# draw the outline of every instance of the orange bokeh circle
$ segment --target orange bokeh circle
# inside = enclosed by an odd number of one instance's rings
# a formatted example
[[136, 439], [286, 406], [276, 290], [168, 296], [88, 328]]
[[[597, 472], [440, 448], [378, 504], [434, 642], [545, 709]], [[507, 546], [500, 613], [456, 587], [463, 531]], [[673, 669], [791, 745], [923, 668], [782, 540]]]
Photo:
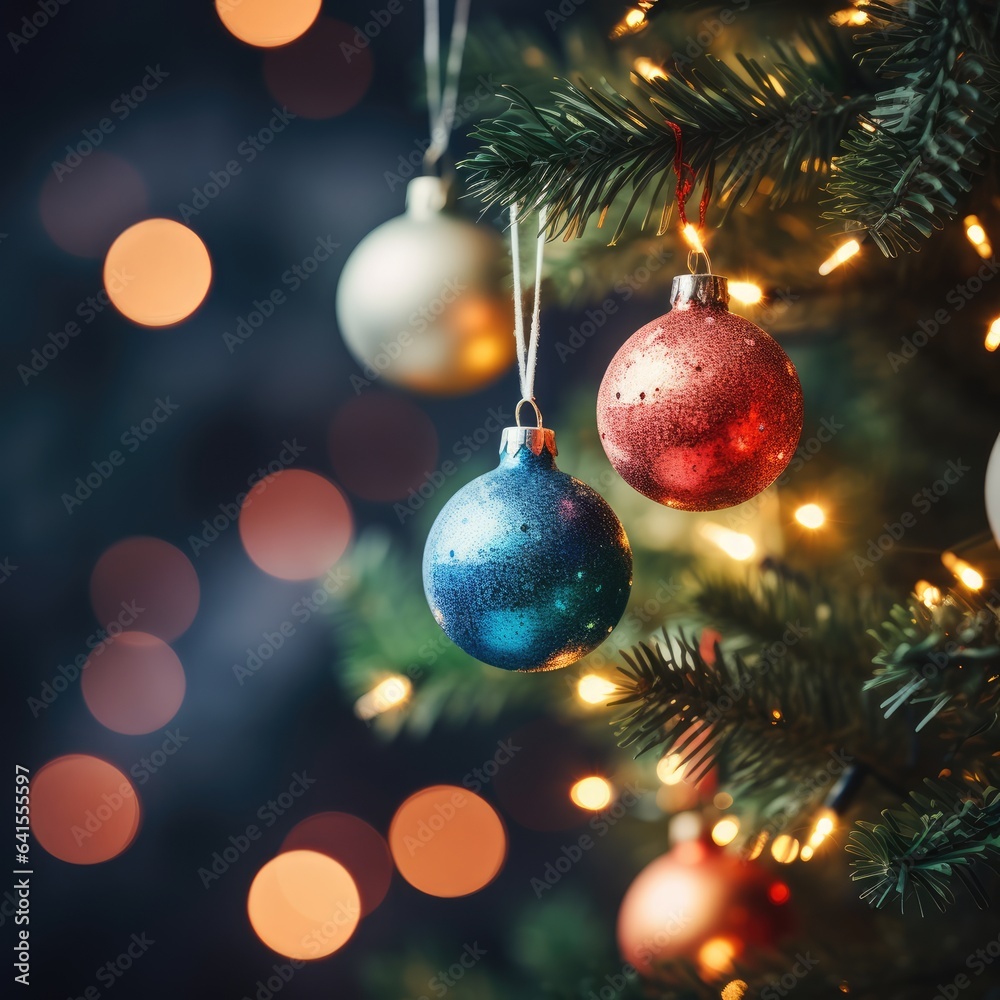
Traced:
[[267, 48], [285, 45], [295, 40], [307, 31], [316, 19], [321, 7], [321, 0], [216, 0], [215, 5], [219, 17], [229, 32], [242, 41], [254, 46]]

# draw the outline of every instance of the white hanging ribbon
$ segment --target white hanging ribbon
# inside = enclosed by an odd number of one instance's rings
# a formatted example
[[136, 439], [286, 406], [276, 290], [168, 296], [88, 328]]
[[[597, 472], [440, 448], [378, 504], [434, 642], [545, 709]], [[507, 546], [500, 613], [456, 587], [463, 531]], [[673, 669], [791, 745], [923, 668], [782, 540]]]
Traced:
[[547, 213], [545, 205], [540, 209], [538, 234], [536, 244], [533, 306], [529, 336], [526, 344], [525, 336], [520, 267], [518, 207], [514, 203], [510, 207], [510, 225], [515, 319], [514, 337], [516, 342], [521, 396], [523, 400], [533, 401], [540, 323], [540, 293]]
[[443, 90], [441, 78], [440, 13], [438, 0], [425, 0], [424, 56], [427, 81], [427, 100], [429, 113], [431, 142], [423, 157], [426, 168], [432, 168], [447, 149], [454, 121], [459, 89], [459, 80], [467, 35], [471, 0], [457, 0], [449, 45]]

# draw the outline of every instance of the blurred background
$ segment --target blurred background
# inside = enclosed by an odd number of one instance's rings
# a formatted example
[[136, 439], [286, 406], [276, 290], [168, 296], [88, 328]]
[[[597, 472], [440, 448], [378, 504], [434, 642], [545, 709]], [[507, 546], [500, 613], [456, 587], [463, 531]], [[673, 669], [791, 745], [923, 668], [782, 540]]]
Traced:
[[[824, 278], [816, 270], [839, 241], [816, 233], [817, 199], [772, 213], [759, 198], [712, 239], [715, 270], [760, 288], [735, 308], [776, 335], [799, 369], [807, 402], [802, 444], [788, 476], [752, 504], [711, 516], [671, 512], [634, 494], [612, 471], [598, 444], [592, 409], [602, 372], [627, 335], [666, 309], [670, 276], [684, 271], [685, 248], [637, 228], [612, 252], [600, 234], [549, 249], [536, 397], [560, 440], [560, 467], [592, 484], [617, 510], [635, 549], [635, 591], [618, 633], [583, 664], [545, 675], [509, 675], [470, 660], [437, 630], [420, 590], [420, 552], [434, 515], [459, 486], [490, 468], [519, 394], [509, 346], [481, 351], [444, 391], [414, 392], [366, 369], [346, 347], [336, 318], [337, 283], [350, 253], [374, 228], [404, 212], [405, 188], [427, 146], [419, 0], [328, 3], [303, 37], [282, 48], [257, 48], [234, 36], [211, 3], [11, 2], [3, 9], [6, 148], [0, 228], [3, 454], [0, 606], [6, 622], [12, 762], [49, 776], [34, 794], [35, 819], [56, 829], [31, 847], [31, 984], [41, 997], [356, 997], [616, 995], [625, 987], [614, 931], [619, 902], [640, 869], [672, 846], [706, 835], [726, 807], [724, 792], [686, 785], [667, 767], [618, 749], [603, 707], [619, 649], [648, 637], [683, 608], [693, 568], [740, 582], [763, 560], [831, 587], [903, 599], [920, 579], [943, 589], [956, 581], [940, 554], [954, 549], [989, 581], [998, 574], [981, 495], [986, 462], [996, 434], [997, 367], [982, 341], [1000, 305], [990, 284], [911, 360], [888, 359], [984, 262], [958, 224], [919, 255], [887, 263], [873, 249]], [[480, 0], [474, 7], [451, 152], [454, 161], [475, 149], [469, 130], [508, 106], [493, 94], [507, 81], [543, 96], [554, 74], [606, 75], [624, 88], [641, 45], [607, 39], [626, 4]], [[247, 908], [251, 883], [283, 847], [313, 846], [327, 836], [349, 846], [364, 919], [331, 957], [295, 969]], [[476, 858], [455, 854], [421, 891], [399, 873], [382, 840], [403, 801], [435, 785], [463, 786], [492, 804], [467, 830]], [[788, 863], [788, 846], [761, 859], [770, 906], [796, 906], [802, 933], [836, 919], [871, 920], [846, 876], [844, 854], [806, 871]], [[129, 226], [155, 217], [184, 223], [202, 243], [169, 231], [183, 286], [164, 293], [182, 312], [173, 318], [130, 296], [129, 261], [165, 244], [108, 249]], [[969, 468], [896, 547], [860, 575], [856, 560], [952, 463]], [[764, 4], [705, 46], [722, 56], [794, 25], [794, 4]], [[84, 836], [58, 830], [66, 803], [108, 802], [126, 775], [136, 795]], [[682, 53], [706, 15], [681, 12], [661, 24], [660, 48]], [[969, 210], [1000, 235], [995, 173], [988, 171]], [[691, 959], [709, 980], [734, 954], [719, 946]], [[791, 919], [768, 912], [758, 947], [772, 944]], [[835, 885], [820, 911], [804, 903], [820, 875]], [[435, 884], [467, 866], [470, 882], [460, 897]], [[899, 917], [881, 914], [897, 944], [909, 933]], [[922, 932], [940, 939], [952, 924], [930, 917]], [[390, 280], [363, 290], [374, 300], [395, 295]], [[79, 670], [99, 645], [101, 672]], [[2, 906], [0, 921], [13, 934], [13, 908]], [[495, 208], [479, 224], [506, 226]], [[255, 483], [257, 504], [238, 510]], [[289, 874], [307, 883], [330, 872]]]

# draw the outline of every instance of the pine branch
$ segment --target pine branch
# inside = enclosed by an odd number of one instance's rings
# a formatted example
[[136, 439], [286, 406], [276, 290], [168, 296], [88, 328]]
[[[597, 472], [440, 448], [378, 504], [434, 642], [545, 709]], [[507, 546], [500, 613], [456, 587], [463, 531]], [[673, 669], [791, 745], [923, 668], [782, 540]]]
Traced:
[[884, 824], [876, 824], [860, 821], [851, 835], [847, 850], [860, 859], [852, 863], [854, 881], [874, 880], [861, 895], [879, 909], [891, 898], [899, 898], [901, 909], [909, 898], [914, 897], [923, 916], [925, 903], [931, 902], [942, 912], [955, 900], [951, 882], [952, 876], [969, 891], [980, 908], [988, 906], [986, 891], [975, 870], [978, 863], [991, 867], [990, 863], [1000, 852], [1000, 789], [989, 787], [971, 797], [966, 791], [926, 780], [931, 795], [911, 792], [911, 800], [898, 809], [883, 811]]
[[866, 230], [887, 257], [918, 250], [921, 242], [957, 214], [960, 198], [971, 189], [971, 178], [980, 168], [988, 133], [997, 120], [1000, 71], [993, 40], [996, 30], [996, 10], [989, 16], [970, 0], [873, 0], [864, 10], [881, 25], [864, 37], [869, 46], [861, 56], [862, 62], [877, 62], [880, 77], [902, 82], [878, 94], [872, 107], [842, 144], [846, 152], [834, 160], [835, 175], [826, 187], [837, 207], [823, 216], [857, 230]]
[[702, 181], [714, 175], [719, 202], [729, 207], [748, 199], [766, 176], [774, 181], [770, 204], [777, 206], [811, 192], [823, 178], [847, 126], [871, 100], [867, 94], [844, 99], [843, 61], [837, 58], [831, 37], [809, 32], [797, 46], [774, 43], [767, 62], [739, 56], [736, 68], [708, 56], [687, 70], [676, 66], [666, 77], [640, 82], [642, 101], [633, 101], [606, 84], [602, 89], [562, 82], [549, 109], [537, 107], [517, 89], [506, 88], [512, 111], [507, 116], [481, 124], [472, 135], [483, 143], [479, 152], [461, 165], [471, 172], [470, 192], [488, 204], [519, 203], [528, 211], [548, 204], [550, 236], [580, 236], [593, 215], [600, 225], [617, 197], [628, 197], [611, 242], [616, 243], [636, 206], [648, 195], [644, 224], [656, 213], [658, 234], [668, 226], [674, 189], [675, 134], [666, 120], [680, 124], [684, 134], [684, 157]]
[[959, 596], [953, 594], [931, 609], [916, 601], [893, 607], [889, 621], [868, 632], [883, 646], [874, 658], [876, 669], [864, 690], [890, 686], [892, 692], [881, 704], [887, 718], [904, 705], [929, 706], [916, 727], [918, 731], [940, 714], [953, 716], [948, 721], [960, 726], [962, 722], [954, 716], [962, 709], [975, 713], [977, 730], [981, 732], [995, 724], [1000, 706], [1000, 612], [989, 606], [974, 608]]

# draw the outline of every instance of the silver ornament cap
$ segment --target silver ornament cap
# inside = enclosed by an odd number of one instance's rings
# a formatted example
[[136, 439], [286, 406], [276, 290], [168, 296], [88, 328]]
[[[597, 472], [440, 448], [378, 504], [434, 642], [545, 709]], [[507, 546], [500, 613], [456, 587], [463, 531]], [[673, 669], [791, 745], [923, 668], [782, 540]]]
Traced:
[[501, 456], [505, 454], [511, 457], [515, 456], [522, 448], [526, 448], [537, 456], [547, 450], [553, 457], [558, 454], [554, 430], [542, 427], [531, 427], [516, 426], [503, 428], [499, 452]]
[[448, 206], [450, 198], [450, 185], [446, 179], [429, 175], [414, 178], [408, 183], [406, 193], [406, 212], [413, 219], [426, 220], [434, 217]]
[[728, 290], [728, 278], [713, 274], [685, 274], [673, 277], [670, 299], [670, 303], [673, 308], [688, 308], [692, 305], [728, 309], [730, 298]]

